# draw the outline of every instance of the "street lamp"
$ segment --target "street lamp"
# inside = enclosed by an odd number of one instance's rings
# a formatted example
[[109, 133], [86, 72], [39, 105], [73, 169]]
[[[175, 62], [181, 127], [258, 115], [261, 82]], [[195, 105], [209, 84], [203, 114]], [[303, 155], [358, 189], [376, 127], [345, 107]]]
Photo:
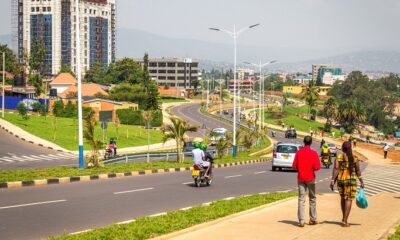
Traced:
[[237, 38], [238, 38], [240, 34], [249, 29], [259, 26], [261, 24], [255, 24], [241, 29], [237, 31], [235, 24], [233, 27], [233, 31], [225, 30], [226, 29], [213, 28], [209, 28], [210, 30], [223, 32], [227, 34], [233, 38], [234, 46], [234, 97], [234, 101], [233, 99], [234, 104], [233, 125], [233, 141], [232, 152], [233, 158], [236, 158], [237, 153], [236, 136], [236, 123], [237, 125], [236, 118], [236, 75], [237, 47]]
[[248, 62], [243, 62], [246, 64], [252, 65], [259, 68], [260, 85], [259, 96], [259, 114], [260, 120], [259, 127], [261, 131], [263, 129], [264, 113], [264, 108], [265, 104], [264, 99], [265, 95], [264, 88], [264, 81], [262, 73], [262, 68], [270, 64], [276, 63], [277, 61], [275, 60], [264, 63], [260, 62], [262, 61], [260, 60], [259, 64], [252, 63]]
[[82, 85], [81, 74], [80, 43], [80, 23], [79, 4], [79, 0], [75, 0], [76, 23], [75, 35], [76, 49], [76, 72], [78, 84], [77, 88], [78, 92], [78, 127], [79, 161], [79, 168], [84, 168], [84, 159], [83, 142], [83, 138], [82, 107]]
[[5, 102], [5, 52], [3, 52], [3, 68], [2, 66], [3, 71], [2, 80], [3, 80], [2, 85], [2, 117], [4, 120]]

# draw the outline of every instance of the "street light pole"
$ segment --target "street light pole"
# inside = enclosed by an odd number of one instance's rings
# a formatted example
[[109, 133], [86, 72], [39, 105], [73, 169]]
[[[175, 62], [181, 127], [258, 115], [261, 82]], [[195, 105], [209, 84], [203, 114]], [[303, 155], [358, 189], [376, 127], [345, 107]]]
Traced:
[[83, 140], [83, 129], [82, 116], [83, 118], [82, 109], [82, 85], [81, 74], [80, 43], [80, 23], [79, 4], [79, 0], [75, 0], [76, 23], [75, 35], [76, 51], [76, 72], [78, 84], [78, 124], [79, 156], [79, 168], [84, 168], [84, 161]]
[[232, 154], [233, 158], [236, 158], [237, 154], [236, 132], [236, 124], [237, 126], [236, 117], [236, 75], [237, 47], [237, 37], [243, 32], [249, 29], [259, 26], [261, 24], [255, 24], [250, 26], [243, 28], [238, 31], [236, 31], [236, 27], [234, 24], [233, 31], [233, 32], [228, 30], [216, 28], [210, 28], [210, 30], [217, 31], [225, 32], [233, 38], [234, 46], [234, 101], [233, 99], [234, 104], [233, 125], [233, 137], [232, 150]]
[[210, 87], [209, 81], [211, 80], [207, 79], [207, 98], [206, 109], [208, 113], [209, 101], [209, 85]]
[[3, 52], [3, 68], [2, 66], [3, 72], [3, 77], [2, 75], [3, 79], [1, 80], [3, 80], [2, 85], [2, 117], [4, 120], [5, 108], [5, 52]]
[[262, 72], [262, 68], [270, 64], [276, 63], [277, 61], [275, 60], [264, 63], [260, 62], [262, 61], [260, 60], [259, 64], [247, 62], [243, 62], [246, 64], [252, 65], [259, 68], [260, 85], [259, 94], [259, 116], [260, 118], [259, 127], [261, 131], [263, 129], [264, 113], [265, 115], [264, 111], [265, 101], [264, 103], [265, 96], [264, 85], [264, 81]]

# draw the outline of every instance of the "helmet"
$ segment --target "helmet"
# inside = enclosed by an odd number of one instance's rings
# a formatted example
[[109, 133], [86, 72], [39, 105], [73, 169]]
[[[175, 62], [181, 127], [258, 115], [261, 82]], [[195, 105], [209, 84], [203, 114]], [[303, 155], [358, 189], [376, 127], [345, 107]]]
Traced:
[[200, 149], [204, 151], [206, 151], [207, 147], [206, 144], [202, 143], [201, 145], [200, 143]]
[[198, 148], [200, 148], [200, 144], [198, 142], [194, 142], [193, 145], [193, 147], [197, 149]]
[[323, 146], [324, 148], [328, 148], [329, 147], [328, 144], [324, 144]]
[[342, 160], [343, 159], [343, 155], [341, 154], [337, 154], [337, 158], [338, 160]]

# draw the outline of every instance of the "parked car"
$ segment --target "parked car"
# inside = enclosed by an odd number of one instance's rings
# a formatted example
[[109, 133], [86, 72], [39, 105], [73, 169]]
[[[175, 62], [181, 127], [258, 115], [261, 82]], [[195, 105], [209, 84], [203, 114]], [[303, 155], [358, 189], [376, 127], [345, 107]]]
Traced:
[[221, 138], [226, 139], [227, 131], [227, 129], [223, 128], [215, 128], [213, 129], [212, 130], [210, 136], [211, 141], [211, 145], [215, 145], [217, 141], [219, 141]]
[[275, 147], [273, 151], [272, 170], [273, 171], [280, 170], [284, 168], [292, 168], [292, 166], [296, 152], [301, 149], [302, 146], [300, 144], [288, 143], [280, 143], [275, 146]]
[[293, 139], [297, 138], [297, 133], [295, 129], [290, 129], [286, 131], [285, 134], [285, 138], [295, 138]]

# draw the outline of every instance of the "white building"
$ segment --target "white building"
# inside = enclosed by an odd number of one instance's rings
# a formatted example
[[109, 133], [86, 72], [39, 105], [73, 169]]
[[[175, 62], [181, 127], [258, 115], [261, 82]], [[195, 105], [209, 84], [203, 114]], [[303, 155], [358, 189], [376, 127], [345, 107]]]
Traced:
[[327, 72], [323, 75], [322, 80], [322, 82], [323, 84], [332, 85], [337, 81], [343, 81], [345, 80], [347, 76], [345, 75], [333, 75], [332, 73], [328, 72]]
[[240, 80], [245, 80], [250, 78], [254, 76], [254, 70], [249, 68], [238, 68], [237, 71], [237, 79]]
[[81, 47], [81, 68], [83, 73], [91, 67], [96, 61], [106, 66], [115, 60], [115, 56], [116, 4], [116, 0], [80, 0], [80, 26], [77, 30], [76, 21], [75, 0], [12, 0], [12, 19], [14, 32], [13, 40], [18, 52], [18, 58], [22, 61], [25, 52], [29, 53], [34, 40], [43, 42], [45, 50], [45, 57], [44, 62], [47, 75], [54, 75], [58, 73], [63, 63], [76, 72], [76, 55], [75, 32], [79, 30], [81, 39], [80, 43]]

